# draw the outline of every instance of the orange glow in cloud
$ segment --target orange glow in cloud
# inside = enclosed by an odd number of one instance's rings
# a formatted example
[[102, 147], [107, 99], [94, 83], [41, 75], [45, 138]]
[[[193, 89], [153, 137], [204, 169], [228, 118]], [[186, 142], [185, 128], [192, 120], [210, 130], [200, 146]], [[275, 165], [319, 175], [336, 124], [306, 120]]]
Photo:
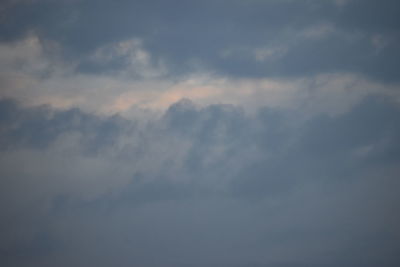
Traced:
[[151, 90], [145, 91], [132, 91], [124, 93], [117, 97], [106, 110], [110, 112], [120, 112], [125, 111], [134, 106], [143, 108], [164, 109], [168, 108], [172, 104], [184, 98], [186, 98], [200, 102], [204, 101], [208, 102], [223, 95], [224, 90], [223, 89], [213, 85], [195, 85], [187, 82], [179, 83], [163, 91]]

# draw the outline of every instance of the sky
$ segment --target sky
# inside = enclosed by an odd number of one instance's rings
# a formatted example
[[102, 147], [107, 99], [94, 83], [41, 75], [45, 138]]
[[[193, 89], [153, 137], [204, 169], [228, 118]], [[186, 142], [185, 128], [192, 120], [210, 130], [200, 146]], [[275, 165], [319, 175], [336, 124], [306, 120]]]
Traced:
[[0, 264], [5, 267], [87, 266], [194, 267], [393, 267], [400, 266], [400, 2], [396, 0], [145, 0], [2, 0], [0, 6]]

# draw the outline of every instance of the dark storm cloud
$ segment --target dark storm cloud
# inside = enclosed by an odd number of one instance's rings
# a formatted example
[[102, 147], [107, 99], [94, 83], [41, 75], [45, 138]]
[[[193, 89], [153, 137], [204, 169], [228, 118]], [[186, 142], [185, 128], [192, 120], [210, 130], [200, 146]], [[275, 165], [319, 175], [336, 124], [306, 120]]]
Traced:
[[398, 196], [400, 148], [400, 110], [395, 103], [380, 97], [370, 97], [345, 114], [333, 116], [317, 115], [304, 122], [298, 122], [290, 111], [265, 108], [251, 116], [233, 105], [214, 105], [200, 108], [186, 99], [171, 106], [162, 117], [143, 122], [123, 119], [117, 116], [106, 118], [84, 113], [77, 109], [58, 111], [47, 107], [23, 108], [9, 100], [1, 100], [0, 134], [2, 142], [0, 154], [2, 233], [0, 262], [4, 266], [84, 266], [88, 265], [109, 266], [205, 266], [394, 266], [399, 263]]
[[[398, 47], [399, 39], [398, 1], [391, 0], [379, 1], [220, 1], [155, 1], [24, 1], [6, 5], [2, 13], [3, 22], [0, 30], [3, 41], [19, 38], [29, 31], [37, 32], [44, 39], [55, 40], [62, 44], [67, 59], [84, 56], [103, 45], [133, 38], [139, 38], [143, 40], [145, 48], [157, 59], [163, 59], [169, 63], [171, 73], [180, 74], [200, 69], [241, 77], [299, 76], [331, 72], [348, 72], [361, 73], [382, 81], [398, 81], [399, 57]], [[271, 49], [272, 60], [256, 60], [254, 54], [261, 49]], [[83, 62], [80, 71], [102, 71], [103, 69]], [[122, 67], [117, 61], [112, 63], [109, 68]], [[332, 28], [326, 32], [322, 29], [324, 25]], [[276, 49], [283, 50], [276, 54]]]

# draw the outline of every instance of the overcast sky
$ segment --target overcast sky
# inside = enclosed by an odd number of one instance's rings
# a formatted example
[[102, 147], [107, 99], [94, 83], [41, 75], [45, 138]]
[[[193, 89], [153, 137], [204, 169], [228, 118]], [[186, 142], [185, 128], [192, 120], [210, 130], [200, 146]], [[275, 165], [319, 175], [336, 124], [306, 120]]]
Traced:
[[87, 266], [196, 267], [398, 267], [400, 263], [400, 3], [396, 0], [146, 0], [2, 0], [0, 6], [0, 267]]

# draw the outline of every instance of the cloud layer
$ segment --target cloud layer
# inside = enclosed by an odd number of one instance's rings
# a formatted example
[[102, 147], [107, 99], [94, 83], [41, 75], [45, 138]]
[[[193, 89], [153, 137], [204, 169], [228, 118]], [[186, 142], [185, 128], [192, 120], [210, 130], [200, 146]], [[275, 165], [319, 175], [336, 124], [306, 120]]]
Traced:
[[[221, 74], [245, 77], [295, 77], [331, 72], [353, 72], [386, 82], [399, 82], [398, 59], [399, 26], [397, 12], [399, 5], [397, 0], [371, 1], [352, 0], [348, 1], [235, 1], [203, 1], [199, 3], [183, 1], [122, 1], [117, 3], [106, 1], [8, 1], [10, 4], [3, 4], [1, 32], [4, 40], [12, 40], [20, 37], [33, 30], [45, 39], [55, 40], [64, 45], [66, 59], [79, 58], [106, 44], [137, 38], [143, 40], [144, 47], [153, 55], [156, 62], [161, 60], [171, 64], [171, 71], [175, 74], [189, 73], [197, 69], [213, 70]], [[123, 66], [123, 61], [114, 60], [112, 64], [100, 66], [82, 63], [81, 69], [91, 73]]]
[[390, 267], [399, 266], [400, 232], [399, 191], [400, 141], [399, 38], [398, 1], [336, 0], [317, 1], [265, 0], [146, 1], [64, 0], [4, 0], [0, 7], [0, 266], [30, 266], [257, 267]]
[[213, 105], [201, 108], [187, 99], [172, 105], [162, 116], [144, 121], [127, 120], [117, 116], [102, 118], [75, 110], [57, 111], [47, 107], [21, 108], [12, 101], [1, 101], [1, 202], [2, 224], [1, 257], [3, 266], [67, 266], [108, 265], [127, 266], [135, 265], [156, 266], [325, 266], [395, 266], [399, 261], [396, 251], [399, 245], [398, 189], [400, 121], [399, 106], [379, 97], [365, 100], [346, 114], [335, 116], [317, 116], [299, 123], [290, 112], [268, 108], [261, 109], [252, 115], [235, 106]]

